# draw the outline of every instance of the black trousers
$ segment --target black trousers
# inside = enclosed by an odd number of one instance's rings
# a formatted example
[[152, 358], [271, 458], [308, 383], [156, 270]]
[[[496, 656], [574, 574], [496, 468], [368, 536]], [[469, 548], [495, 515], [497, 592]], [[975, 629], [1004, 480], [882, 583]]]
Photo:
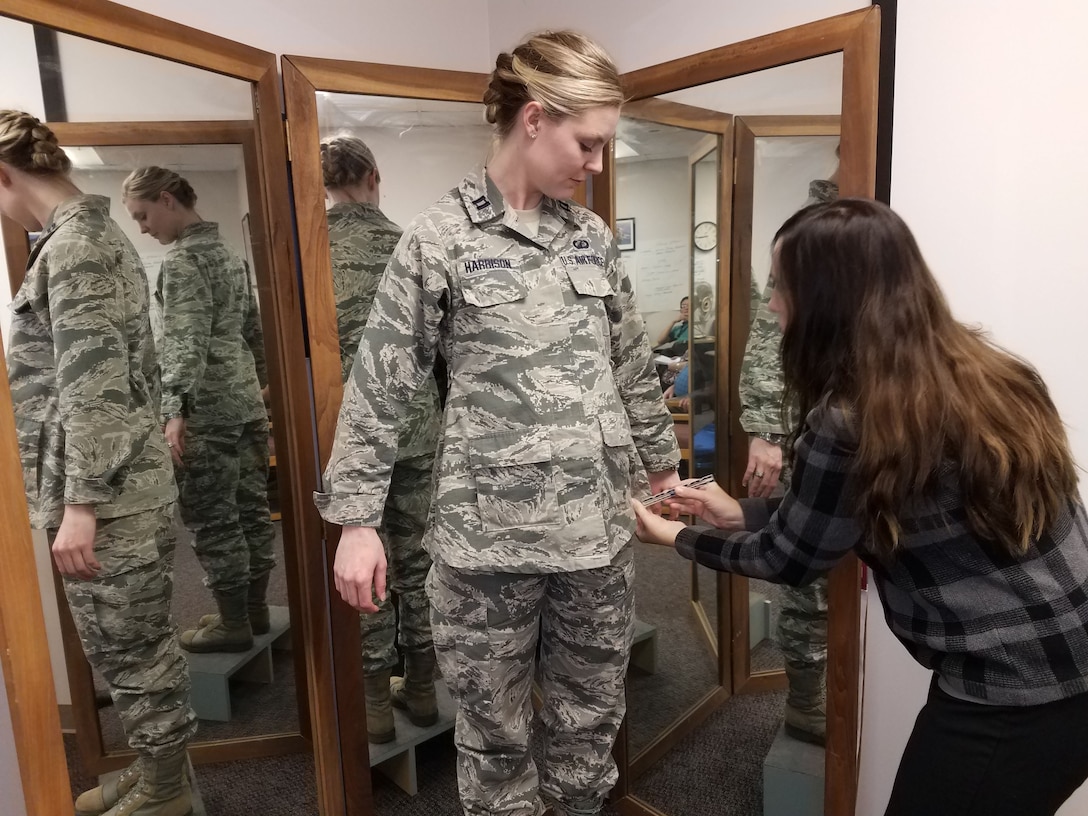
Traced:
[[994, 706], [958, 700], [940, 689], [934, 679], [901, 761], [885, 816], [1051, 816], [1088, 777], [1088, 693], [1038, 706]]

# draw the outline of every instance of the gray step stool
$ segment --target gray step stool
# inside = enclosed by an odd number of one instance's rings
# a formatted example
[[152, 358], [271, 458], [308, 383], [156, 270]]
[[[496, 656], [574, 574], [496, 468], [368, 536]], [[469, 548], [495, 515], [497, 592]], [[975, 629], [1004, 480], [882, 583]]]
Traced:
[[394, 709], [396, 736], [394, 741], [381, 744], [369, 743], [370, 766], [389, 778], [410, 796], [418, 794], [418, 782], [416, 766], [416, 746], [440, 734], [453, 729], [456, 716], [456, 707], [442, 679], [436, 679], [435, 683], [439, 717], [436, 724], [426, 727], [419, 727], [411, 723], [406, 713], [398, 709]]
[[656, 640], [657, 632], [656, 627], [636, 618], [634, 636], [630, 659], [630, 665], [636, 667], [649, 674], [655, 673], [657, 660]]
[[823, 747], [797, 740], [785, 733], [784, 723], [779, 729], [764, 762], [763, 785], [764, 816], [822, 816], [824, 799], [825, 751]]
[[187, 657], [191, 682], [191, 704], [198, 718], [225, 722], [231, 720], [230, 682], [232, 678], [254, 682], [271, 683], [273, 679], [272, 649], [290, 649], [290, 621], [288, 607], [270, 606], [270, 631], [262, 635], [254, 635], [254, 646], [245, 652], [182, 653]]

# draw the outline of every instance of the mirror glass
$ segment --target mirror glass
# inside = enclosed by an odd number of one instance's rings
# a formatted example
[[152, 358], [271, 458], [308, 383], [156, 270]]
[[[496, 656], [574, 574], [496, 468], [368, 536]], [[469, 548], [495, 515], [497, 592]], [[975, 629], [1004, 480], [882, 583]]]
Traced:
[[[695, 476], [700, 466], [692, 453], [697, 416], [704, 423], [713, 421], [713, 402], [695, 393], [708, 387], [707, 373], [697, 369], [707, 359], [713, 361], [713, 287], [706, 286], [706, 251], [693, 248], [693, 228], [704, 220], [717, 225], [718, 136], [655, 121], [648, 112], [639, 112], [639, 118], [623, 115], [617, 131], [615, 173], [617, 238], [656, 357], [657, 369], [674, 421], [682, 455], [681, 476]], [[636, 541], [635, 641], [627, 683], [628, 749], [633, 757], [663, 738], [685, 714], [718, 685], [717, 658], [698, 605], [692, 601], [692, 566], [667, 549]], [[698, 269], [705, 301], [696, 308], [692, 276]]]
[[[336, 183], [327, 190], [327, 214], [333, 286], [340, 332], [342, 373], [346, 377], [380, 277], [403, 228], [486, 160], [493, 133], [479, 103], [317, 92], [318, 129], [328, 167], [348, 171], [348, 183]], [[442, 814], [458, 812], [455, 748], [453, 742], [454, 707], [441, 677], [435, 679], [438, 719], [430, 725], [414, 724], [405, 711], [392, 710], [393, 728], [374, 733], [380, 717], [368, 714], [369, 758], [373, 768], [372, 787], [376, 814], [414, 813]], [[430, 611], [422, 587], [430, 561], [421, 544], [428, 507], [404, 499], [409, 494], [427, 492], [430, 479], [422, 453], [414, 443], [405, 446], [403, 437], [387, 500], [386, 518], [414, 518], [420, 532], [396, 535], [391, 557], [391, 573], [410, 577], [398, 578], [404, 591], [394, 597], [389, 612], [360, 616], [362, 670], [376, 683], [388, 685], [387, 672], [411, 677], [413, 654], [426, 650], [425, 645], [401, 642], [392, 610], [402, 622], [418, 614], [429, 621]], [[398, 665], [390, 670], [384, 666], [395, 645]], [[352, 683], [360, 696], [364, 693], [364, 675]], [[442, 360], [436, 366], [440, 389], [445, 376]], [[404, 773], [406, 763], [415, 765], [413, 774]], [[400, 513], [388, 511], [391, 504], [401, 508]]]
[[[228, 572], [246, 589], [245, 613], [254, 642], [206, 651], [185, 650], [198, 726], [190, 754], [197, 768], [194, 787], [207, 814], [246, 812], [275, 806], [297, 812], [316, 812], [313, 763], [302, 735], [306, 698], [301, 650], [292, 642], [291, 607], [297, 607], [292, 541], [285, 541], [278, 511], [276, 460], [267, 397], [260, 293], [270, 274], [263, 247], [253, 243], [264, 231], [250, 83], [19, 22], [2, 20], [5, 42], [13, 44], [8, 59], [20, 59], [16, 97], [27, 111], [54, 124], [73, 165], [71, 179], [84, 194], [108, 196], [111, 216], [131, 240], [148, 276], [151, 318], [163, 380], [192, 381], [186, 393], [206, 395], [187, 402], [182, 461], [175, 471], [183, 494], [175, 509], [171, 612], [178, 631], [197, 630], [201, 617], [223, 609], [218, 588]], [[95, 785], [97, 773], [127, 765], [128, 744], [102, 675], [89, 669], [73, 629], [67, 632], [68, 677], [60, 641], [68, 606], [61, 595], [57, 610], [45, 609], [63, 721], [79, 733], [65, 737], [74, 795]], [[122, 201], [122, 183], [131, 171], [154, 165], [181, 175], [195, 192], [194, 221], [175, 231], [143, 233]], [[43, 597], [53, 597], [52, 566], [45, 534], [35, 530]], [[235, 364], [228, 367], [214, 349], [235, 348]], [[273, 773], [294, 783], [274, 790], [267, 784]], [[250, 576], [268, 575], [267, 587], [253, 588]], [[261, 625], [260, 593], [269, 607], [268, 621]], [[8, 269], [13, 285], [22, 281], [22, 269]], [[226, 760], [276, 755], [275, 759]]]
[[[754, 167], [747, 172], [754, 178], [746, 192], [743, 180], [745, 158], [737, 134], [743, 117], [779, 117], [786, 133], [793, 117], [832, 117], [841, 113], [842, 55], [838, 53], [665, 94], [659, 99], [734, 116], [735, 153], [721, 161], [726, 169], [737, 160], [732, 215], [716, 255], [693, 250], [691, 273], [693, 292], [700, 281], [713, 285], [713, 295], [744, 299], [739, 313], [734, 303], [720, 303], [719, 315], [749, 314], [755, 302], [750, 289], [753, 276], [765, 283], [771, 237], [784, 220], [805, 202], [809, 182], [830, 171], [801, 162], [782, 169], [779, 154], [791, 152], [782, 143], [759, 145], [752, 151]], [[715, 809], [734, 814], [763, 814], [764, 765], [781, 728], [786, 697], [782, 655], [777, 645], [783, 588], [731, 576], [731, 629], [749, 634], [734, 639], [731, 670], [734, 680], [734, 695], [633, 783], [637, 797], [666, 814], [700, 813], [708, 808], [697, 793], [706, 777], [716, 779]], [[729, 347], [711, 349], [713, 363], [691, 369], [695, 383], [703, 373], [703, 387], [715, 392], [713, 403], [731, 405], [728, 424], [724, 419], [713, 444], [719, 450], [728, 442], [732, 472], [716, 473], [719, 483], [743, 496], [739, 486], [747, 458], [748, 435], [740, 430], [738, 385], [747, 334], [722, 325], [714, 334]], [[710, 621], [715, 621], [713, 579], [707, 570], [697, 574], [698, 595]], [[701, 179], [712, 174], [710, 160], [704, 170], [698, 161], [693, 168], [693, 208], [699, 217]], [[631, 712], [632, 746], [637, 753], [635, 720], [641, 709]], [[622, 187], [617, 183], [618, 216], [623, 216]], [[780, 197], [792, 200], [787, 209], [770, 204]], [[695, 474], [703, 473], [700, 454], [695, 453]], [[731, 184], [733, 172], [720, 173], [723, 184]], [[682, 594], [675, 599], [674, 608], [688, 599]], [[683, 570], [690, 570], [690, 563], [677, 558]], [[746, 257], [737, 259], [739, 247]], [[693, 354], [699, 341], [692, 339]]]

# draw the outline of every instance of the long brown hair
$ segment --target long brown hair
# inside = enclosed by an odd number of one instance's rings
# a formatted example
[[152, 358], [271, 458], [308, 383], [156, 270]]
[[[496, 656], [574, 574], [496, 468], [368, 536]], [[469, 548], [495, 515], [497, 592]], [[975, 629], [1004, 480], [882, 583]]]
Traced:
[[841, 199], [804, 208], [785, 223], [775, 238], [776, 286], [788, 312], [782, 343], [783, 372], [789, 398], [804, 416], [822, 400], [829, 399], [851, 411], [859, 433], [856, 467], [859, 519], [877, 548], [890, 553], [899, 544], [901, 509], [910, 498], [933, 494], [942, 463], [956, 467], [968, 522], [974, 533], [1013, 555], [1020, 554], [1055, 521], [1064, 502], [1077, 493], [1077, 474], [1062, 421], [1039, 374], [1026, 362], [989, 342], [979, 331], [956, 322], [906, 223], [887, 206], [867, 199]]

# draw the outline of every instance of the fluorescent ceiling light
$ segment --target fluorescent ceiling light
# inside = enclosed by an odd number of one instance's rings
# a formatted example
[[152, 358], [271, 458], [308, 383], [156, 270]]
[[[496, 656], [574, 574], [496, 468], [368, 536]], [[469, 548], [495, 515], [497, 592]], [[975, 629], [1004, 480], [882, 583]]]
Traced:
[[640, 155], [636, 151], [622, 139], [616, 138], [615, 141], [615, 158], [619, 159], [632, 157]]

